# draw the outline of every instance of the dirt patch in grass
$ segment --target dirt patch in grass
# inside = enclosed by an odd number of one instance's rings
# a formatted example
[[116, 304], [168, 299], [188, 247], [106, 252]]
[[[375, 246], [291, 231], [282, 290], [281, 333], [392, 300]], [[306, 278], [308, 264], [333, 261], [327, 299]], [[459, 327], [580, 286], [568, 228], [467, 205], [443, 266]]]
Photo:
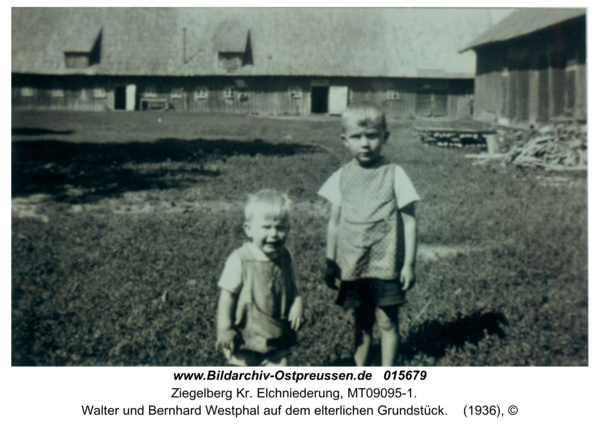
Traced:
[[[73, 204], [66, 210], [72, 214], [142, 214], [154, 215], [169, 214], [182, 214], [194, 212], [203, 212], [215, 214], [226, 213], [240, 214], [244, 206], [244, 201], [205, 200], [201, 201], [169, 201], [153, 199], [152, 192], [125, 192], [117, 198], [105, 198], [93, 203]], [[38, 212], [51, 209], [50, 196], [42, 194], [35, 194], [28, 197], [18, 197], [12, 199], [12, 210], [15, 217], [21, 219], [32, 219], [44, 222], [49, 222], [48, 216]], [[420, 260], [425, 261], [435, 261], [445, 257], [454, 257], [460, 254], [467, 253], [474, 248], [463, 245], [450, 246], [444, 245], [419, 244], [417, 253]], [[316, 202], [310, 202], [306, 201], [294, 204], [294, 214], [312, 217], [324, 220], [328, 219], [329, 205], [323, 199]], [[85, 193], [82, 189], [68, 188], [66, 193], [75, 197], [82, 197]], [[184, 198], [193, 199], [198, 189], [190, 189]]]
[[45, 194], [34, 194], [27, 197], [16, 197], [11, 200], [11, 207], [13, 216], [20, 219], [33, 219], [48, 223], [49, 219], [46, 215], [39, 212], [47, 202], [49, 196]]
[[459, 253], [462, 254], [469, 252], [472, 248], [465, 246], [455, 246], [435, 245], [421, 244], [418, 248], [418, 255], [420, 260], [427, 261], [434, 261], [444, 257], [456, 257]]

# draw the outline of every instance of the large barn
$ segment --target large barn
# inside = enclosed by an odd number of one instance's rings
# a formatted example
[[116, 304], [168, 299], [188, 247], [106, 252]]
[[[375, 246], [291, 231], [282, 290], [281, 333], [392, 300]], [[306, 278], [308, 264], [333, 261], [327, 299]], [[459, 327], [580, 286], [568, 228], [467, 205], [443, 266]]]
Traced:
[[465, 50], [473, 49], [477, 55], [477, 67], [475, 85], [474, 117], [479, 120], [494, 121], [503, 124], [529, 125], [549, 122], [553, 119], [568, 119], [585, 120], [587, 115], [586, 56], [586, 9], [523, 9], [513, 12], [474, 40]]
[[353, 100], [368, 99], [383, 103], [390, 116], [400, 118], [448, 116], [465, 117], [471, 115], [476, 56], [471, 52], [458, 54], [460, 48], [492, 24], [489, 10], [357, 9], [197, 9], [163, 8], [159, 9], [85, 8], [24, 9], [12, 8], [12, 104], [15, 109], [109, 110], [138, 110], [150, 108], [168, 108], [173, 110], [268, 115], [306, 115], [322, 113], [338, 114]]

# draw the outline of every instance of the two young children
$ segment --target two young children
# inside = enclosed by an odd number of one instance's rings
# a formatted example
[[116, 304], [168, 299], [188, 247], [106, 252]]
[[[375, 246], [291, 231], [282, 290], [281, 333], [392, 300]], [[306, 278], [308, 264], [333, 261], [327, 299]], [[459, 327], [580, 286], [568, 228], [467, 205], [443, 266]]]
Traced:
[[[380, 153], [389, 136], [383, 110], [372, 102], [358, 102], [350, 105], [342, 115], [342, 140], [353, 159], [337, 171], [327, 180], [317, 193], [332, 204], [327, 234], [325, 282], [329, 287], [339, 291], [336, 304], [355, 310], [355, 363], [363, 367], [367, 360], [375, 321], [381, 331], [382, 365], [393, 366], [398, 350], [398, 309], [405, 301], [405, 293], [414, 281], [414, 268], [416, 248], [416, 224], [414, 204], [419, 198], [409, 178], [400, 166], [388, 163]], [[271, 190], [263, 190], [250, 197], [245, 209], [245, 233], [250, 240], [229, 257], [218, 285], [221, 289], [218, 308], [218, 325], [217, 348], [223, 351], [230, 365], [287, 365], [287, 358], [295, 341], [295, 333], [302, 322], [303, 302], [295, 284], [292, 257], [284, 245], [289, 228], [289, 200], [285, 194]], [[336, 277], [341, 279], [340, 288], [336, 284]]]

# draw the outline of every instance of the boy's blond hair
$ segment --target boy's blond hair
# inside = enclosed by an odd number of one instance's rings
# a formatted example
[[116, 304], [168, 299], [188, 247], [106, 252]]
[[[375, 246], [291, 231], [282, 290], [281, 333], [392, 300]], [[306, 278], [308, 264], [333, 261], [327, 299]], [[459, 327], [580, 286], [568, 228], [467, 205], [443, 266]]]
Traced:
[[349, 105], [343, 113], [341, 117], [342, 125], [342, 131], [345, 131], [347, 123], [355, 123], [362, 127], [374, 126], [379, 128], [385, 132], [387, 131], [385, 113], [380, 105], [371, 101], [359, 101]]
[[254, 213], [259, 205], [266, 207], [266, 218], [283, 221], [289, 221], [291, 206], [291, 201], [286, 193], [272, 189], [263, 189], [254, 194], [249, 195], [244, 211], [246, 223], [247, 222], [251, 221]]

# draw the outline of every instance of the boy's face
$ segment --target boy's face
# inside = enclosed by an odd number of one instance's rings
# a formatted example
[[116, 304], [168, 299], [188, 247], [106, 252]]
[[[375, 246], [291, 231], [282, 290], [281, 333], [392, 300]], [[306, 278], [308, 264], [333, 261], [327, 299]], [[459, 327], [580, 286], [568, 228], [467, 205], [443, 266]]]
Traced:
[[244, 230], [247, 236], [260, 250], [264, 252], [267, 257], [271, 259], [278, 257], [285, 244], [286, 238], [289, 231], [289, 224], [287, 219], [271, 218], [268, 213], [267, 209], [258, 205], [256, 211], [254, 212], [250, 221], [245, 222], [244, 226]]
[[376, 161], [380, 158], [382, 148], [388, 138], [389, 133], [385, 131], [379, 125], [371, 125], [363, 126], [356, 122], [348, 122], [344, 124], [344, 132], [342, 135], [342, 140], [352, 156], [362, 165], [369, 165]]

